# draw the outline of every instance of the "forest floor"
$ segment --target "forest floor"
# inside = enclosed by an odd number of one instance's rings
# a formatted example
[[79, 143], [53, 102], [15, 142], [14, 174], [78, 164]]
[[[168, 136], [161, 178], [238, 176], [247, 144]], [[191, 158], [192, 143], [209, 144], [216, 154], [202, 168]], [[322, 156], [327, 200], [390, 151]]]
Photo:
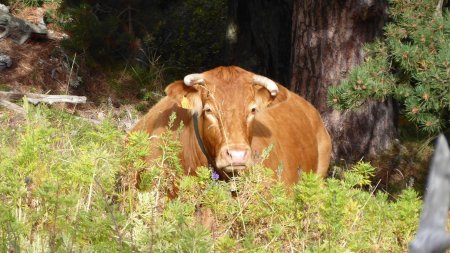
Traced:
[[[12, 66], [0, 72], [0, 90], [5, 91], [11, 91], [27, 93], [70, 95], [87, 96], [87, 104], [57, 104], [53, 106], [75, 115], [91, 119], [100, 121], [109, 115], [119, 119], [120, 123], [125, 130], [129, 130], [137, 120], [139, 114], [135, 109], [135, 105], [139, 103], [134, 93], [127, 97], [123, 94], [119, 96], [115, 91], [110, 89], [106, 75], [99, 71], [90, 71], [89, 80], [83, 80], [83, 87], [73, 87], [72, 82], [78, 78], [78, 76], [71, 64], [70, 59], [63, 52], [59, 46], [59, 40], [32, 41], [28, 41], [21, 45], [16, 44], [12, 41], [7, 39], [0, 42], [1, 45], [0, 50], [5, 54], [10, 56], [13, 62]], [[124, 98], [126, 98], [127, 104], [121, 104]], [[82, 71], [78, 66], [77, 70]]]
[[[28, 93], [87, 96], [87, 104], [57, 104], [53, 106], [75, 115], [100, 121], [109, 116], [115, 117], [123, 129], [129, 130], [136, 121], [140, 113], [135, 108], [140, 102], [135, 92], [131, 89], [126, 89], [127, 84], [130, 85], [130, 77], [125, 74], [120, 75], [114, 82], [119, 83], [123, 82], [125, 88], [119, 90], [112, 87], [110, 78], [103, 70], [90, 68], [78, 64], [80, 56], [70, 56], [61, 48], [60, 43], [66, 35], [56, 25], [48, 25], [49, 35], [47, 39], [29, 39], [21, 45], [8, 38], [0, 39], [0, 52], [11, 57], [13, 66], [0, 71], [0, 91], [10, 91]], [[36, 24], [42, 14], [48, 6], [40, 8], [27, 7], [13, 14], [18, 17]], [[120, 92], [124, 90], [128, 92]]]

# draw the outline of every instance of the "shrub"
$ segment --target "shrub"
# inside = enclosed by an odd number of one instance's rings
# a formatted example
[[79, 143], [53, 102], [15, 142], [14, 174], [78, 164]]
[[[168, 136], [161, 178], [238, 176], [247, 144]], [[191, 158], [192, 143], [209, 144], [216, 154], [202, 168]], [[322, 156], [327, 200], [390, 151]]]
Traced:
[[[155, 161], [144, 160], [149, 151], [149, 135], [139, 132], [127, 136], [127, 145], [123, 145], [125, 134], [116, 128], [112, 118], [97, 127], [67, 114], [41, 107], [29, 108], [25, 121], [15, 125], [10, 115], [0, 113], [0, 251], [52, 252], [60, 251], [95, 252], [281, 252], [291, 251], [316, 252], [403, 252], [417, 229], [420, 201], [413, 189], [407, 189], [395, 198], [371, 186], [370, 178], [374, 169], [369, 163], [360, 163], [343, 175], [342, 179], [329, 178], [324, 180], [313, 174], [302, 174], [302, 181], [289, 190], [274, 177], [272, 171], [257, 164], [243, 173], [236, 182], [238, 190], [236, 198], [231, 195], [229, 183], [212, 180], [210, 170], [204, 167], [198, 168], [197, 176], [183, 176], [177, 154], [181, 147], [177, 139], [178, 131], [168, 131], [161, 136], [163, 156]], [[174, 189], [179, 193], [172, 199], [168, 198]]]
[[228, 7], [225, 0], [201, 1], [197, 0], [181, 1], [98, 1], [66, 0], [62, 3], [62, 13], [71, 17], [62, 25], [70, 36], [62, 44], [65, 48], [89, 58], [94, 62], [113, 65], [146, 64], [146, 55], [152, 55], [156, 52], [161, 58], [162, 65], [171, 66], [167, 70], [171, 76], [176, 78], [190, 70], [208, 69], [223, 61]]

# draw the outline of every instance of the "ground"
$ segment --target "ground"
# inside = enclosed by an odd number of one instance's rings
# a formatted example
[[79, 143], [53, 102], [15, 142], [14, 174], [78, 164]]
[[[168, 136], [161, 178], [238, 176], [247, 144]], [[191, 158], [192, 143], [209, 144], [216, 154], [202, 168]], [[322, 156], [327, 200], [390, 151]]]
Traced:
[[[80, 56], [68, 54], [60, 47], [60, 42], [66, 35], [54, 25], [48, 25], [50, 39], [31, 39], [20, 45], [7, 38], [0, 40], [0, 52], [9, 55], [14, 64], [0, 72], [0, 90], [5, 91], [28, 92], [46, 94], [59, 94], [87, 96], [88, 103], [79, 105], [61, 104], [56, 106], [73, 114], [92, 119], [101, 120], [112, 114], [119, 118], [123, 128], [127, 130], [134, 124], [138, 117], [138, 113], [134, 108], [139, 102], [136, 91], [129, 89], [125, 92], [121, 92], [110, 85], [111, 79], [102, 69], [95, 70], [80, 64]], [[36, 23], [41, 19], [45, 10], [53, 6], [45, 5], [41, 8], [25, 8], [13, 13], [17, 17]], [[126, 75], [116, 75], [115, 83], [123, 82], [125, 87], [131, 83], [130, 77]]]

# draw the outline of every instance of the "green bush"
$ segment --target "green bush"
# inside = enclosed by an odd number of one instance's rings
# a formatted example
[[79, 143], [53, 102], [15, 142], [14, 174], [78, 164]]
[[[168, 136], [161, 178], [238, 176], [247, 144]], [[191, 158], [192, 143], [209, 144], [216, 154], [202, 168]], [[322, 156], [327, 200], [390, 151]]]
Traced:
[[389, 11], [391, 21], [385, 26], [384, 39], [370, 44], [365, 48], [366, 58], [364, 63], [354, 68], [347, 77], [339, 86], [330, 87], [328, 97], [329, 104], [340, 110], [354, 109], [370, 99], [382, 100], [392, 96], [399, 102], [402, 115], [426, 134], [433, 135], [447, 130], [450, 126], [450, 13], [447, 5], [443, 7], [436, 4], [443, 1], [431, 0], [409, 1], [403, 0], [391, 0]]
[[88, 61], [103, 64], [127, 59], [131, 49], [130, 45], [134, 39], [133, 35], [123, 30], [123, 21], [119, 15], [120, 10], [107, 10], [110, 15], [98, 16], [104, 13], [99, 10], [93, 5], [85, 3], [80, 3], [79, 5], [62, 8], [61, 13], [68, 17], [60, 24], [65, 31], [70, 35], [60, 43], [63, 47], [71, 52], [77, 53], [84, 56]]
[[225, 53], [228, 12], [228, 6], [227, 1], [221, 0], [212, 0], [208, 1], [200, 0], [175, 1], [177, 2], [168, 8], [170, 11], [165, 12], [165, 17], [159, 21], [161, 25], [156, 32], [145, 40], [146, 45], [157, 47], [161, 53], [163, 59], [170, 67], [170, 75], [181, 79], [186, 73], [193, 72], [205, 71], [214, 67], [225, 64], [224, 57]]
[[163, 65], [170, 66], [167, 70], [172, 78], [181, 78], [180, 74], [195, 70], [208, 69], [221, 64], [224, 55], [228, 8], [226, 1], [222, 0], [204, 1], [197, 0], [179, 1], [165, 1], [161, 0], [151, 1], [136, 0], [132, 1], [98, 1], [66, 0], [61, 3], [61, 13], [70, 17], [60, 24], [70, 36], [61, 43], [66, 49], [88, 58], [91, 62], [114, 65], [142, 64], [147, 65], [146, 59], [150, 54], [160, 56]]
[[[417, 229], [421, 201], [412, 189], [407, 189], [395, 198], [371, 186], [370, 178], [375, 169], [368, 163], [360, 163], [344, 174], [341, 179], [329, 178], [324, 180], [313, 174], [303, 174], [301, 182], [290, 189], [273, 177], [273, 172], [258, 164], [247, 170], [235, 182], [238, 189], [237, 198], [230, 195], [230, 183], [212, 180], [210, 169], [203, 167], [199, 168], [196, 177], [183, 175], [177, 155], [181, 147], [177, 139], [178, 131], [168, 131], [162, 135], [160, 147], [163, 155], [155, 161], [144, 160], [149, 151], [149, 135], [139, 132], [127, 136], [116, 127], [112, 119], [96, 126], [67, 114], [41, 107], [31, 108], [25, 103], [28, 113], [24, 121], [19, 122], [6, 114], [0, 112], [0, 251], [5, 252], [196, 252], [283, 252], [291, 251], [312, 252], [403, 252]], [[178, 197], [172, 197], [175, 190]]]

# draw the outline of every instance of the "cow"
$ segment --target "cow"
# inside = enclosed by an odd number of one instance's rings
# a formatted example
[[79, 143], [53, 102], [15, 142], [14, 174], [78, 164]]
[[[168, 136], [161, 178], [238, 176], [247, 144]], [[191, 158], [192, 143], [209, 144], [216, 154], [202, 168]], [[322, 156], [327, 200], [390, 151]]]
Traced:
[[[182, 121], [184, 126], [179, 138], [183, 148], [179, 155], [185, 174], [195, 175], [197, 166], [209, 166], [214, 169], [221, 179], [226, 179], [250, 166], [256, 161], [255, 157], [268, 147], [272, 147], [268, 158], [263, 161], [264, 165], [276, 171], [282, 165], [281, 180], [290, 185], [296, 183], [303, 172], [313, 172], [326, 177], [331, 155], [331, 140], [318, 111], [306, 100], [266, 77], [245, 70], [235, 66], [216, 67], [200, 74], [189, 74], [182, 80], [176, 81], [167, 86], [165, 90], [166, 95], [135, 125], [132, 131], [145, 131], [153, 137], [157, 137], [166, 130], [170, 115], [175, 112], [177, 117], [173, 132]], [[151, 156], [158, 156], [154, 149]], [[153, 142], [158, 138], [151, 138]]]

